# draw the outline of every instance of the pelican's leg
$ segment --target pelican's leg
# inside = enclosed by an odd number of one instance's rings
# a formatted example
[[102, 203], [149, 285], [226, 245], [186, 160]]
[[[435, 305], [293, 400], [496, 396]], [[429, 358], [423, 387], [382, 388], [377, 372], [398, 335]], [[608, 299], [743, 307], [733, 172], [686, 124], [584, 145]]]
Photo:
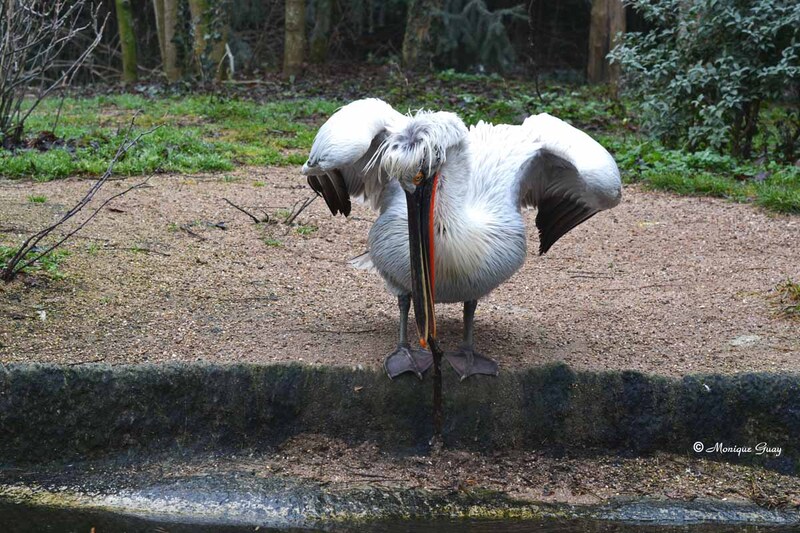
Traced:
[[407, 334], [407, 327], [408, 319], [411, 303], [411, 296], [407, 294], [398, 297], [398, 304], [400, 312], [400, 326], [399, 341], [397, 349], [391, 353], [387, 355], [384, 361], [384, 368], [389, 377], [393, 379], [399, 375], [406, 372], [414, 372], [420, 380], [422, 375], [433, 363], [431, 352], [423, 350], [412, 350], [408, 341]]
[[450, 364], [460, 377], [462, 381], [469, 376], [476, 374], [492, 375], [496, 376], [499, 371], [498, 364], [493, 360], [474, 351], [473, 346], [473, 334], [474, 316], [477, 305], [477, 300], [464, 302], [464, 328], [463, 341], [458, 351], [446, 353], [445, 356]]

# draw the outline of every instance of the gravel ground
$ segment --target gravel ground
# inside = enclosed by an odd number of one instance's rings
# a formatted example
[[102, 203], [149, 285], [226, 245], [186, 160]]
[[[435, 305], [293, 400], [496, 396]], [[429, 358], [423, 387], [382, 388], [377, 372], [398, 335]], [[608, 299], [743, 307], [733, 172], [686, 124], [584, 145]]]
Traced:
[[276, 474], [313, 480], [347, 487], [378, 486], [425, 489], [435, 491], [464, 491], [486, 489], [503, 492], [511, 497], [531, 501], [589, 504], [601, 503], [619, 497], [668, 499], [686, 501], [698, 498], [756, 503], [767, 508], [792, 508], [800, 506], [800, 478], [760, 468], [716, 462], [698, 457], [661, 453], [640, 457], [623, 457], [594, 454], [589, 451], [584, 455], [553, 455], [536, 451], [509, 451], [481, 454], [458, 450], [435, 451], [428, 455], [399, 456], [381, 451], [372, 442], [354, 446], [322, 435], [301, 434], [287, 441], [274, 453], [267, 456], [221, 457], [204, 468], [208, 471], [248, 471], [255, 475]]
[[[75, 364], [98, 361], [114, 364], [169, 361], [268, 362], [378, 366], [397, 341], [397, 306], [376, 274], [352, 269], [346, 260], [365, 251], [367, 231], [375, 215], [366, 206], [355, 205], [350, 219], [332, 218], [321, 200], [312, 203], [290, 227], [282, 223], [293, 204], [312, 195], [296, 168], [243, 168], [227, 175], [153, 176], [148, 187], [114, 201], [69, 244], [61, 281], [30, 274], [0, 288], [0, 362], [45, 362]], [[800, 371], [800, 322], [779, 315], [775, 287], [786, 278], [800, 279], [800, 217], [770, 215], [752, 207], [716, 199], [679, 197], [627, 187], [622, 205], [600, 214], [562, 238], [545, 257], [533, 256], [518, 273], [479, 304], [476, 319], [476, 346], [507, 369], [560, 361], [579, 369], [630, 369], [675, 376], [697, 372]], [[92, 182], [74, 179], [43, 183], [0, 181], [0, 243], [11, 244], [55, 219], [83, 195]], [[455, 346], [461, 337], [460, 305], [439, 305], [439, 330], [445, 346]], [[276, 223], [256, 224], [223, 201], [224, 197], [260, 216], [266, 211]], [[527, 214], [530, 250], [538, 249], [533, 210]], [[103, 195], [117, 193], [136, 181], [112, 181]], [[45, 204], [28, 201], [31, 194], [47, 196]]]
[[121, 488], [131, 487], [131, 480], [152, 478], [162, 485], [190, 476], [211, 478], [234, 474], [242, 478], [269, 478], [275, 476], [312, 481], [334, 491], [368, 488], [387, 489], [421, 489], [440, 494], [472, 493], [479, 496], [489, 489], [523, 501], [575, 504], [602, 504], [614, 499], [635, 500], [647, 498], [685, 502], [697, 499], [756, 504], [767, 509], [791, 510], [800, 507], [800, 477], [784, 474], [758, 467], [719, 462], [695, 455], [681, 455], [662, 453], [638, 457], [612, 456], [587, 450], [583, 453], [566, 453], [555, 455], [539, 451], [500, 451], [483, 454], [461, 450], [440, 450], [422, 454], [399, 454], [383, 451], [373, 443], [350, 443], [321, 435], [304, 433], [295, 436], [268, 453], [247, 451], [210, 454], [194, 453], [187, 457], [153, 455], [142, 461], [97, 461], [79, 462], [55, 473], [37, 472], [37, 467], [0, 470], [0, 484], [14, 485], [21, 480], [29, 484], [36, 479], [50, 479], [44, 486], [63, 487], [86, 482], [96, 476], [109, 477]]

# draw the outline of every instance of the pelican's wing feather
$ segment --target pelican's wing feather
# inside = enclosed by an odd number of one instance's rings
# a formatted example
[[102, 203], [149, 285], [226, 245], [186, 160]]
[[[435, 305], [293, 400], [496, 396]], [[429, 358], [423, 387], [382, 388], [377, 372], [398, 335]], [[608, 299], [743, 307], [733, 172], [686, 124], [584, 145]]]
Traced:
[[602, 146], [588, 135], [561, 120], [545, 113], [527, 118], [522, 126], [523, 133], [533, 145], [531, 155], [522, 166], [516, 178], [519, 186], [519, 201], [522, 206], [534, 206], [538, 208], [536, 222], [540, 238], [539, 254], [545, 254], [555, 242], [572, 229], [600, 211], [613, 207], [621, 201], [621, 183], [619, 171], [613, 158]]
[[376, 210], [380, 204], [381, 195], [388, 180], [377, 159], [389, 127], [400, 125], [409, 119], [382, 100], [371, 98], [356, 101], [340, 108], [322, 126], [316, 136], [307, 161], [301, 172], [306, 175], [311, 188], [324, 198], [333, 215], [340, 213], [349, 216], [351, 208], [350, 197], [366, 200]]

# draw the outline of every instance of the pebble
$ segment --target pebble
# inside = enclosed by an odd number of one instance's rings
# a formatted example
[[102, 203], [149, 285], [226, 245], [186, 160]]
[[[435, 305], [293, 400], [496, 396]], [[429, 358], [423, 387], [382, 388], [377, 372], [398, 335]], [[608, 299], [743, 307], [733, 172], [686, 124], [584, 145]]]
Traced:
[[761, 340], [761, 337], [757, 335], [742, 335], [735, 338], [730, 341], [730, 345], [735, 347], [748, 346], [756, 344]]

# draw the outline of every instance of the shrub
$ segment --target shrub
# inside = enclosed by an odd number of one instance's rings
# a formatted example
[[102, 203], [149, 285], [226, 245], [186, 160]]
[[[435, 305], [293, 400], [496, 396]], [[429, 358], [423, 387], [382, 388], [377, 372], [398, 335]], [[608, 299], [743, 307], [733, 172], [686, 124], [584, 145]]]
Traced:
[[709, 148], [728, 151], [736, 157], [747, 158], [752, 154], [754, 137], [763, 126], [760, 114], [766, 102], [788, 97], [796, 101], [800, 82], [800, 3], [795, 0], [631, 0], [630, 5], [643, 16], [652, 28], [646, 33], [628, 33], [611, 54], [611, 60], [621, 63], [626, 89], [642, 100], [644, 125], [669, 145], [683, 144], [692, 149]]

